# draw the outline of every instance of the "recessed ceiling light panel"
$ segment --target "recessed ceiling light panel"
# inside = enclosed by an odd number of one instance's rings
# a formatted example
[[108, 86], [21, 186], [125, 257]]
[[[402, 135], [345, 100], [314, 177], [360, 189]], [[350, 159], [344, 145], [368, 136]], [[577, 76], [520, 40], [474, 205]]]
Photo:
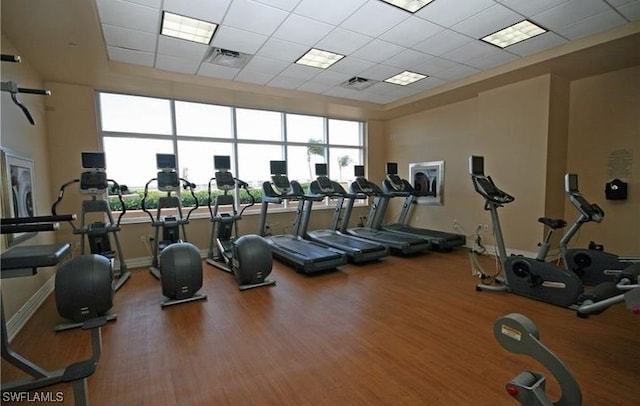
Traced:
[[203, 44], [209, 44], [218, 25], [212, 23], [183, 16], [164, 11], [163, 14], [161, 33], [163, 35], [195, 42]]
[[343, 55], [317, 49], [311, 49], [304, 55], [295, 62], [298, 64], [300, 64], [318, 68], [325, 69], [337, 62], [345, 56]]
[[482, 40], [489, 43], [502, 48], [521, 42], [525, 40], [547, 32], [548, 31], [534, 24], [527, 20], [523, 20], [523, 21], [503, 29], [495, 33], [482, 38]]
[[395, 6], [403, 9], [412, 13], [414, 13], [433, 1], [434, 0], [382, 0], [382, 1]]
[[389, 78], [384, 80], [384, 82], [405, 86], [425, 78], [428, 76], [421, 74], [409, 71], [405, 71], [401, 73]]

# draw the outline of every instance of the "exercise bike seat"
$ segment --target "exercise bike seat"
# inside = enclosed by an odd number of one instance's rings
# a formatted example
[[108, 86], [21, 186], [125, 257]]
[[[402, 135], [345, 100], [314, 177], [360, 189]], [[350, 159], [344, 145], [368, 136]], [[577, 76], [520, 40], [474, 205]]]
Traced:
[[567, 224], [565, 220], [561, 219], [556, 219], [545, 217], [540, 217], [542, 218], [538, 218], [538, 222], [542, 223], [546, 225], [555, 230], [557, 229], [564, 228]]

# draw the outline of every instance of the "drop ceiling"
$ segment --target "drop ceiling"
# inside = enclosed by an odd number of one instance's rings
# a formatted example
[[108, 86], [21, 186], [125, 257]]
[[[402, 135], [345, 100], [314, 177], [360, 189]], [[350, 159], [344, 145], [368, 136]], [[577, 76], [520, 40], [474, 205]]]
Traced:
[[[163, 71], [300, 91], [381, 104], [388, 104], [570, 42], [626, 24], [640, 20], [640, 0], [435, 0], [414, 14], [377, 0], [96, 0], [106, 54], [111, 61], [144, 66]], [[159, 35], [163, 10], [219, 24], [209, 45], [205, 45]], [[546, 33], [503, 49], [483, 42], [480, 38], [525, 19], [529, 20], [547, 29]], [[346, 55], [341, 60], [325, 70], [294, 64], [310, 47]], [[214, 47], [249, 55], [249, 61], [241, 68], [221, 66], [209, 62]], [[428, 76], [405, 87], [382, 81], [406, 70]], [[362, 90], [341, 86], [354, 77], [365, 78], [375, 84]]]

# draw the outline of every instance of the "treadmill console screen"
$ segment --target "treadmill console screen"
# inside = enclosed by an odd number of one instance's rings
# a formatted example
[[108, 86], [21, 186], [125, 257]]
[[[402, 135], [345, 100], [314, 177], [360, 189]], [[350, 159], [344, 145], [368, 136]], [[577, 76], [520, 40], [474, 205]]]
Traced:
[[316, 179], [320, 188], [322, 192], [333, 192], [333, 187], [331, 181], [328, 177], [327, 164], [323, 163], [315, 164], [316, 174], [317, 178]]
[[81, 152], [82, 167], [86, 169], [106, 169], [106, 163], [105, 154], [101, 152]]
[[231, 165], [230, 156], [222, 156], [216, 155], [213, 157], [214, 161], [214, 169], [217, 170], [229, 170], [231, 169]]
[[287, 175], [287, 166], [286, 161], [270, 161], [270, 170], [272, 175]]
[[156, 154], [156, 157], [157, 169], [162, 170], [172, 170], [176, 169], [176, 158], [174, 154]]

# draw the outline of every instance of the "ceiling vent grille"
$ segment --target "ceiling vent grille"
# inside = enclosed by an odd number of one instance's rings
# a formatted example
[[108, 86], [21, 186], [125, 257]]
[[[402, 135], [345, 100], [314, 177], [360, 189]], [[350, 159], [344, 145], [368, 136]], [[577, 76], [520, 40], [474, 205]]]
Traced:
[[363, 90], [370, 87], [378, 82], [373, 80], [367, 79], [362, 77], [354, 76], [341, 84], [340, 86], [346, 88], [356, 90]]
[[238, 69], [243, 67], [248, 63], [252, 56], [252, 55], [230, 50], [219, 48], [212, 48], [211, 54], [205, 58], [205, 62], [227, 67], [234, 68]]

